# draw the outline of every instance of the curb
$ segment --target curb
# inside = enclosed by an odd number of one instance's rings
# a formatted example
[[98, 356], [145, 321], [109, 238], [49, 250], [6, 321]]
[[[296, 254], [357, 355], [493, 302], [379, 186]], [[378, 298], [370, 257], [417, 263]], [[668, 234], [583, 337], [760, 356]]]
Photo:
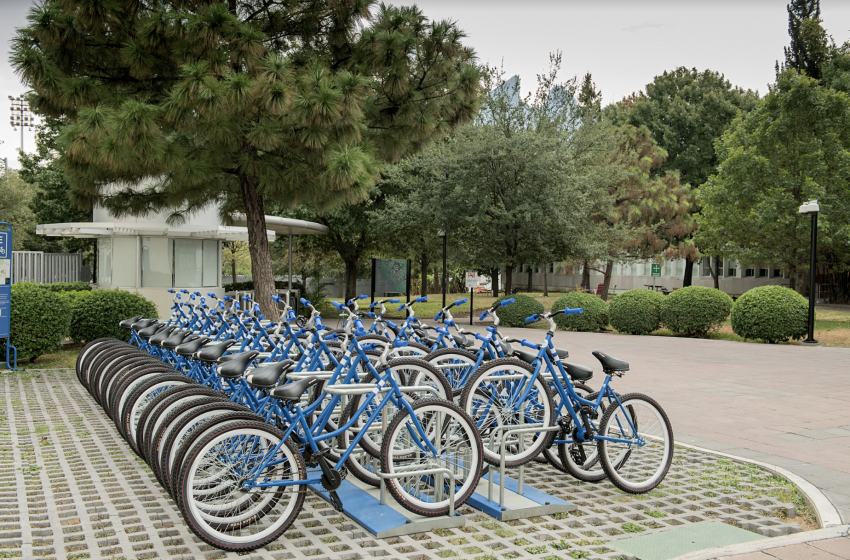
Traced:
[[781, 467], [767, 463], [684, 443], [675, 443], [684, 447], [706, 453], [727, 458], [742, 463], [753, 464], [773, 472], [791, 481], [804, 493], [813, 506], [817, 517], [823, 529], [750, 542], [705, 549], [676, 557], [670, 560], [712, 560], [717, 558], [761, 551], [792, 545], [839, 537], [850, 537], [850, 525], [844, 525], [837, 510], [825, 495], [815, 486], [801, 477]]
[[670, 560], [713, 560], [718, 558], [764, 551], [777, 548], [840, 537], [850, 537], [850, 525], [840, 525], [818, 530], [771, 538], [766, 540], [761, 540], [707, 549], [690, 553], [676, 557]]

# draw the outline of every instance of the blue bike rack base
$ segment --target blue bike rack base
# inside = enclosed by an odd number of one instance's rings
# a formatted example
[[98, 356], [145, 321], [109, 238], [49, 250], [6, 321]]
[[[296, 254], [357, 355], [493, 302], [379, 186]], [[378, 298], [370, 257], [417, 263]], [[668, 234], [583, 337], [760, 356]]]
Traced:
[[[505, 498], [503, 507], [499, 505], [499, 490], [500, 482], [499, 473], [492, 470], [482, 477], [473, 495], [467, 500], [466, 504], [487, 514], [501, 521], [506, 521], [573, 511], [576, 506], [525, 484], [521, 495], [519, 492], [519, 485], [517, 481], [509, 477], [505, 476]], [[493, 501], [488, 500], [489, 478], [492, 474], [493, 478]]]
[[[430, 531], [437, 529], [463, 527], [466, 522], [465, 517], [456, 513], [454, 517], [427, 517], [419, 516], [403, 508], [387, 492], [386, 505], [380, 504], [380, 490], [361, 482], [353, 477], [343, 481], [337, 493], [343, 504], [343, 512], [376, 538], [386, 538]], [[328, 492], [319, 485], [308, 485], [322, 498], [329, 500]]]

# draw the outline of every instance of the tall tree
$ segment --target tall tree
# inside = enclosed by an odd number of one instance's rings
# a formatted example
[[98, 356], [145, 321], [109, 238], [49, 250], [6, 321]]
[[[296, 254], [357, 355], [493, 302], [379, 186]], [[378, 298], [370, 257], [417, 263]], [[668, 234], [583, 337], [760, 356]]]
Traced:
[[0, 220], [10, 223], [13, 228], [13, 250], [21, 250], [26, 249], [31, 240], [36, 221], [35, 217], [30, 207], [31, 202], [37, 193], [36, 188], [22, 179], [16, 170], [8, 170], [0, 176], [0, 193]]
[[821, 205], [818, 251], [840, 255], [845, 263], [850, 257], [850, 184], [846, 178], [850, 158], [850, 96], [818, 85], [817, 81], [791, 69], [782, 73], [776, 85], [754, 111], [738, 118], [718, 143], [718, 153], [721, 159], [718, 173], [710, 178], [698, 194], [702, 207], [697, 242], [700, 248], [723, 250], [742, 261], [764, 264], [778, 264], [790, 272], [791, 288], [800, 288], [797, 275], [808, 268], [808, 257], [810, 218], [797, 213], [799, 205], [808, 200], [818, 199]]
[[661, 176], [654, 176], [650, 171], [662, 167], [668, 154], [659, 146], [646, 127], [639, 128], [624, 123], [616, 131], [619, 148], [616, 161], [623, 168], [620, 176], [607, 187], [611, 202], [593, 218], [604, 226], [605, 239], [608, 243], [608, 255], [602, 259], [603, 269], [593, 269], [603, 274], [603, 299], [607, 299], [614, 261], [632, 258], [651, 258], [663, 253], [668, 258], [688, 257], [696, 254], [696, 249], [688, 237], [697, 227], [691, 212], [693, 197], [687, 185], [681, 184], [678, 171], [669, 171]]
[[[71, 188], [59, 159], [56, 144], [61, 128], [65, 123], [59, 119], [48, 117], [37, 127], [36, 138], [36, 152], [20, 154], [21, 169], [20, 174], [21, 178], [35, 187], [35, 193], [29, 204], [36, 224], [80, 222], [92, 222], [92, 212], [79, 210], [73, 202]], [[57, 253], [83, 251], [85, 261], [94, 264], [95, 259], [96, 240], [92, 239], [58, 238], [35, 235], [34, 230], [29, 232], [26, 249]]]
[[[718, 160], [715, 150], [715, 143], [739, 112], [748, 112], [759, 102], [757, 94], [749, 90], [745, 91], [732, 85], [722, 74], [709, 70], [700, 72], [695, 69], [679, 68], [655, 77], [654, 81], [646, 86], [646, 90], [631, 98], [618, 110], [611, 112], [615, 122], [627, 122], [634, 125], [647, 127], [657, 142], [668, 154], [667, 160], [659, 167], [651, 171], [655, 175], [661, 175], [674, 170], [679, 172], [681, 183], [689, 185], [695, 192], [716, 171]], [[687, 257], [683, 285], [691, 285], [694, 257]], [[691, 211], [696, 212], [699, 207], [693, 206]]]
[[480, 81], [472, 50], [462, 45], [463, 34], [452, 21], [430, 22], [417, 7], [375, 6], [374, 0], [319, 0], [299, 3], [288, 0], [186, 0], [89, 2], [82, 0], [47, 0], [30, 10], [29, 25], [16, 33], [11, 62], [33, 92], [29, 100], [36, 113], [69, 118], [60, 140], [64, 165], [79, 205], [103, 204], [118, 216], [171, 208], [174, 222], [215, 201], [226, 211], [239, 210], [246, 213], [252, 269], [257, 298], [267, 316], [273, 313], [273, 277], [264, 215], [269, 202], [304, 203], [328, 209], [366, 199], [382, 162], [397, 160], [474, 117]]
[[819, 0], [793, 0], [787, 6], [789, 21], [789, 34], [791, 38], [790, 46], [784, 48], [785, 60], [784, 69], [795, 69], [817, 80], [821, 79], [823, 66], [828, 60], [828, 41], [826, 33], [821, 24]]

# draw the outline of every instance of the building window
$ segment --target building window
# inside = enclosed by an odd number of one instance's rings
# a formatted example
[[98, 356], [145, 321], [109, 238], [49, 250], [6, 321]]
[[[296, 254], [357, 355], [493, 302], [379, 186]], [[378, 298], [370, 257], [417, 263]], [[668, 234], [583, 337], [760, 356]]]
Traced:
[[97, 272], [97, 283], [102, 286], [112, 286], [112, 237], [100, 237], [97, 241], [98, 249]]
[[768, 276], [768, 270], [765, 268], [759, 268], [758, 271], [758, 277], [760, 278], [764, 278]]
[[727, 267], [727, 272], [726, 276], [729, 277], [737, 277], [737, 270], [736, 263], [735, 263], [731, 261], [726, 263]]
[[173, 287], [173, 240], [166, 238], [146, 238], [142, 237], [142, 287]]
[[203, 287], [217, 287], [219, 283], [221, 267], [219, 261], [219, 242], [216, 240], [203, 240]]
[[678, 259], [676, 262], [676, 275], [678, 276], [682, 276], [684, 275], [684, 271], [685, 263], [684, 259]]
[[701, 276], [711, 276], [711, 261], [710, 257], [704, 257], [701, 261], [701, 266], [702, 270], [701, 272]]
[[137, 237], [114, 237], [112, 240], [113, 251], [112, 260], [113, 264], [112, 279], [112, 285], [118, 287], [136, 287], [136, 274], [138, 265], [137, 244]]
[[782, 272], [780, 268], [775, 268], [771, 270], [771, 278], [778, 278], [782, 276]]
[[554, 263], [549, 263], [549, 273], [554, 273]]
[[202, 287], [203, 281], [203, 244], [202, 240], [190, 239], [174, 239], [174, 286], [184, 288], [195, 288]]
[[744, 271], [744, 277], [754, 277], [755, 275], [755, 270], [752, 265], [748, 265]]

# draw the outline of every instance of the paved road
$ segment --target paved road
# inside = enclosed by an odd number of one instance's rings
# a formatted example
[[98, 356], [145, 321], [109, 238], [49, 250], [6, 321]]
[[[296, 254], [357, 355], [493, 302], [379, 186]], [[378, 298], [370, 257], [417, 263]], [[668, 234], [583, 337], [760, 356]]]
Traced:
[[[697, 339], [588, 333], [557, 332], [555, 345], [570, 350], [570, 360], [592, 366], [601, 375], [601, 369], [590, 351], [600, 350], [630, 363], [631, 371], [622, 379], [614, 379], [618, 392], [638, 391], [655, 397], [669, 414], [678, 441], [774, 464], [798, 474], [820, 488], [836, 507], [845, 523], [850, 522], [850, 349], [758, 344]], [[504, 335], [536, 341], [543, 339], [544, 331], [501, 328]]]

